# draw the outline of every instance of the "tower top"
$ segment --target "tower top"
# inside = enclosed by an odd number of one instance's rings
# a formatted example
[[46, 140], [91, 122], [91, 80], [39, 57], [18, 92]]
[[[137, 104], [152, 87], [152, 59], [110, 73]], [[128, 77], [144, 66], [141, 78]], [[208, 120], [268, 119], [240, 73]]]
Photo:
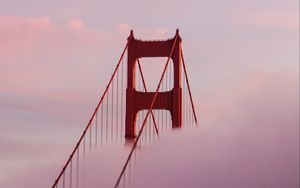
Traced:
[[[174, 39], [177, 35], [180, 41], [181, 41], [181, 37], [179, 35], [179, 28], [177, 28], [175, 34], [174, 38], [170, 38], [167, 40], [171, 40]], [[130, 34], [128, 38], [127, 37], [127, 41], [130, 37], [133, 39], [135, 39], [133, 30], [131, 28], [130, 33]]]

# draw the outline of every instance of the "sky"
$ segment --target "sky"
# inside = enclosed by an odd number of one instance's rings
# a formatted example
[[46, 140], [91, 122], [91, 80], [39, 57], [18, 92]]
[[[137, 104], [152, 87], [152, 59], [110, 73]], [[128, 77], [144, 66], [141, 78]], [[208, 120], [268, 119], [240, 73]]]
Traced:
[[[166, 187], [193, 187], [197, 186], [210, 187], [299, 187], [299, 0], [230, 0], [226, 1], [216, 0], [209, 1], [195, 0], [137, 1], [139, 0], [109, 1], [52, 0], [34, 1], [0, 0], [0, 179], [0, 187], [8, 188], [21, 187], [49, 187], [58, 171], [68, 155], [95, 107], [100, 95], [104, 90], [128, 37], [130, 29], [134, 30], [135, 37], [143, 39], [164, 39], [173, 37], [177, 27], [179, 29], [199, 122], [198, 128], [171, 134], [142, 154], [144, 161], [137, 168], [139, 181], [133, 186]], [[156, 160], [155, 152], [162, 154], [162, 160]], [[167, 165], [158, 172], [152, 167]], [[156, 182], [142, 174], [148, 174], [152, 177], [158, 177]], [[119, 150], [110, 149], [109, 153], [118, 155]], [[172, 151], [181, 155], [171, 158]], [[35, 184], [37, 179], [31, 177], [39, 178], [39, 184]], [[183, 173], [177, 174], [171, 173], [177, 171]], [[177, 148], [182, 148], [180, 153]]]

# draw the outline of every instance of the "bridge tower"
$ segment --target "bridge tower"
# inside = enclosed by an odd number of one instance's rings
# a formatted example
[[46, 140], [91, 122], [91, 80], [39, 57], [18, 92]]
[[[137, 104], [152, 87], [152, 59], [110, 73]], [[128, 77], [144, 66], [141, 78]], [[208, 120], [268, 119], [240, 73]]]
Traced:
[[[145, 110], [149, 108], [156, 92], [141, 92], [136, 90], [136, 66], [138, 58], [147, 57], [169, 57], [173, 46], [174, 40], [176, 40], [173, 52], [171, 55], [173, 66], [174, 76], [173, 87], [170, 91], [160, 92], [158, 94], [156, 100], [154, 104], [153, 109], [158, 109], [167, 110], [170, 112], [172, 119], [172, 128], [180, 128], [182, 125], [182, 104], [181, 69], [182, 65], [181, 52], [181, 38], [177, 29], [176, 34], [174, 38], [162, 41], [146, 41], [135, 39], [133, 35], [133, 31], [131, 31], [129, 38], [132, 37], [128, 45], [127, 79], [126, 98], [125, 138], [136, 138], [136, 121], [137, 113], [141, 110]], [[177, 34], [177, 41], [176, 39]]]

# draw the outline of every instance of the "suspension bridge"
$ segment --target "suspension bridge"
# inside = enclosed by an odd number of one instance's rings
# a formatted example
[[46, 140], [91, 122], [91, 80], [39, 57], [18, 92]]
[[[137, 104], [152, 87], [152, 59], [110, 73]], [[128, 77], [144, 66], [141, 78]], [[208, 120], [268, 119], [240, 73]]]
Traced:
[[[173, 129], [177, 129], [187, 126], [197, 124], [197, 119], [185, 63], [182, 48], [182, 40], [177, 29], [174, 37], [166, 40], [154, 41], [148, 41], [140, 40], [135, 38], [132, 29], [117, 64], [107, 85], [88, 122], [68, 158], [55, 179], [52, 188], [71, 188], [88, 187], [86, 184], [87, 178], [84, 173], [86, 166], [86, 150], [112, 142], [117, 143], [131, 142], [131, 147], [120, 173], [116, 176], [115, 181], [112, 187], [120, 187], [121, 181], [123, 181], [123, 187], [126, 179], [126, 172], [131, 170], [131, 160], [136, 157], [137, 148], [150, 144], [161, 135]], [[144, 72], [142, 68], [142, 58], [150, 58], [153, 57], [165, 57], [166, 59], [159, 81], [155, 90], [151, 92], [147, 87]]]

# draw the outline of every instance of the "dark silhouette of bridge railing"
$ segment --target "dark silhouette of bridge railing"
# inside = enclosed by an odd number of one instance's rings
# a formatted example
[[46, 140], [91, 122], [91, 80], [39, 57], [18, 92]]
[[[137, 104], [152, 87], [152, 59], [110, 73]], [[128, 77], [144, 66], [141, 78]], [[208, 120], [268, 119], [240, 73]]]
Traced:
[[[80, 171], [85, 169], [85, 160], [86, 150], [91, 150], [95, 147], [112, 142], [121, 143], [125, 142], [125, 123], [126, 95], [125, 87], [127, 74], [125, 70], [124, 59], [126, 52], [131, 41], [134, 40], [132, 32], [129, 37], [111, 77], [92, 115], [70, 155], [54, 182], [51, 188], [60, 187], [74, 187], [78, 188], [84, 186], [85, 176]], [[177, 30], [166, 62], [162, 73], [150, 104], [149, 108], [141, 111], [137, 115], [136, 123], [138, 133], [136, 138], [129, 138], [133, 144], [129, 154], [121, 171], [115, 183], [114, 187], [118, 187], [123, 179], [123, 185], [125, 185], [127, 167], [131, 165], [131, 158], [136, 156], [136, 148], [150, 143], [160, 135], [172, 129], [172, 119], [168, 111], [159, 109], [153, 110], [159, 92], [164, 91], [170, 91], [174, 84], [172, 79], [174, 75], [173, 67], [169, 64], [176, 44], [180, 39], [178, 30]], [[182, 125], [186, 126], [197, 122], [197, 120], [187, 73], [182, 50], [180, 50], [180, 56], [182, 63], [183, 72], [182, 77], [182, 102], [181, 106], [182, 112]], [[136, 78], [138, 91], [148, 92], [139, 57], [137, 61], [138, 68]]]

